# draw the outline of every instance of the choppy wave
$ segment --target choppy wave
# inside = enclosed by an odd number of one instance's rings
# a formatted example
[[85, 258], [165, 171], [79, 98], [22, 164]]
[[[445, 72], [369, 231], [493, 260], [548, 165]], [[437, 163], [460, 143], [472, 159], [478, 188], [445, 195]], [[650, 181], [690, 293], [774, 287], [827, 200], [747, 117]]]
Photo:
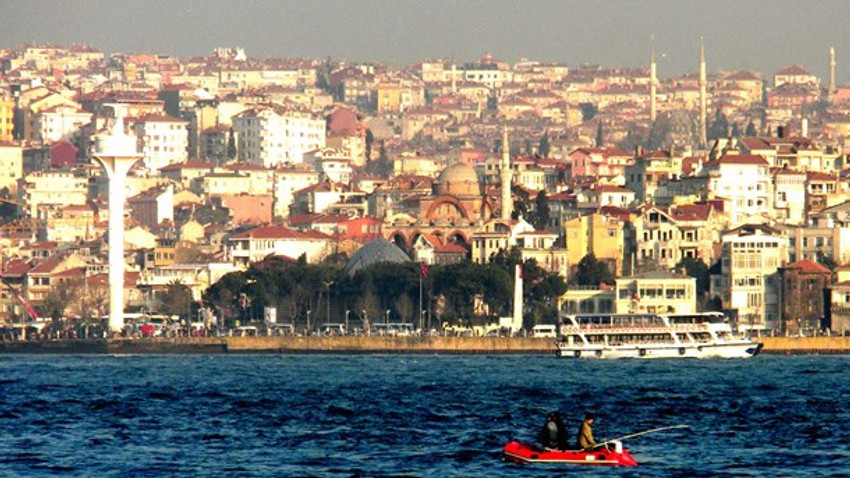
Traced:
[[617, 470], [617, 476], [850, 477], [850, 388], [845, 357], [761, 357], [746, 361], [571, 361], [549, 357], [273, 356], [0, 357], [0, 476], [99, 476], [238, 477], [541, 476], [576, 473], [586, 476], [611, 476], [611, 470], [521, 466], [500, 462], [500, 448], [511, 439], [532, 440], [547, 411], [561, 410], [570, 426], [577, 426], [585, 410], [597, 413], [596, 437], [611, 438], [641, 430], [675, 424], [690, 425], [690, 431], [670, 431], [625, 442], [641, 464], [637, 469]]

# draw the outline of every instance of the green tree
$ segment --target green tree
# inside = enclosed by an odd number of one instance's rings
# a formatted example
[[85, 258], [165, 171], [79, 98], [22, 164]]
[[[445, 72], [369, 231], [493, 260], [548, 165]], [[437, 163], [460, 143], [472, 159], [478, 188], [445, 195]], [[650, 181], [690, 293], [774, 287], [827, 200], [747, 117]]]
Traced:
[[613, 283], [614, 276], [608, 266], [603, 262], [598, 260], [592, 252], [581, 259], [578, 265], [574, 276], [571, 281], [576, 285], [593, 286], [597, 286], [602, 283]]
[[599, 147], [603, 147], [604, 141], [604, 139], [603, 126], [601, 121], [597, 123], [596, 140], [596, 146]]
[[193, 301], [191, 289], [187, 286], [178, 281], [174, 281], [167, 285], [165, 290], [157, 295], [157, 299], [156, 310], [166, 315], [174, 315], [186, 318], [191, 318], [191, 313]]
[[228, 136], [227, 151], [227, 155], [228, 159], [232, 160], [236, 159], [238, 153], [236, 143], [235, 134], [232, 128], [230, 128]]
[[756, 128], [754, 123], [751, 119], [747, 124], [745, 132], [745, 137], [756, 137], [757, 133]]
[[526, 156], [531, 157], [532, 157], [534, 152], [533, 145], [531, 139], [526, 138], [524, 142]]
[[544, 269], [533, 259], [529, 259], [522, 264], [522, 275], [524, 287], [525, 316], [524, 327], [528, 328], [541, 323], [554, 323], [558, 316], [557, 301], [567, 291], [567, 285], [563, 278]]
[[61, 282], [49, 292], [45, 298], [43, 304], [40, 308], [42, 312], [41, 316], [54, 320], [58, 320], [66, 315], [66, 311], [71, 303], [76, 299], [76, 289], [67, 282]]
[[247, 280], [245, 272], [231, 272], [221, 277], [218, 282], [212, 285], [205, 291], [203, 296], [206, 305], [213, 308], [225, 320], [237, 316], [240, 305], [238, 301], [240, 294], [245, 292]]
[[579, 105], [582, 115], [582, 121], [585, 122], [592, 120], [596, 116], [598, 109], [596, 105], [592, 103], [580, 103]]
[[535, 210], [532, 219], [532, 223], [537, 230], [545, 230], [549, 224], [550, 218], [550, 209], [547, 195], [545, 191], [541, 189], [538, 193], [535, 199]]
[[538, 147], [538, 154], [544, 158], [548, 158], [550, 153], [550, 141], [549, 137], [548, 132], [544, 132], [543, 136], [540, 139]]
[[715, 112], [715, 116], [712, 122], [708, 126], [706, 135], [708, 140], [723, 138], [727, 138], [729, 133], [729, 122], [725, 115], [719, 107]]
[[372, 130], [367, 127], [365, 135], [365, 154], [367, 162], [371, 160], [372, 148], [372, 144], [374, 140], [374, 136]]
[[0, 223], [6, 223], [14, 219], [17, 215], [17, 207], [10, 201], [14, 201], [8, 187], [3, 187], [0, 191]]
[[697, 279], [696, 285], [698, 297], [702, 297], [709, 292], [710, 282], [709, 266], [700, 258], [688, 257], [683, 257], [676, 265], [676, 269], [684, 271], [686, 275]]
[[529, 217], [530, 205], [530, 197], [528, 191], [523, 188], [512, 185], [511, 188], [513, 197], [518, 197], [518, 199], [514, 201], [513, 208], [511, 215], [512, 219], [519, 219], [520, 217], [527, 218]]
[[332, 93], [332, 89], [330, 85], [330, 76], [332, 72], [333, 68], [333, 63], [331, 57], [327, 57], [322, 67], [317, 69], [317, 73], [316, 86], [321, 89], [328, 93]]
[[515, 141], [511, 142], [509, 142], [510, 148], [510, 149], [509, 153], [512, 158], [520, 156], [521, 152], [521, 150], [519, 144]]
[[818, 251], [816, 254], [817, 258], [817, 262], [828, 268], [834, 272], [838, 264], [830, 254], [825, 253], [822, 251]]
[[739, 138], [741, 137], [741, 133], [739, 124], [736, 122], [732, 124], [730, 135], [730, 136], [734, 138]]

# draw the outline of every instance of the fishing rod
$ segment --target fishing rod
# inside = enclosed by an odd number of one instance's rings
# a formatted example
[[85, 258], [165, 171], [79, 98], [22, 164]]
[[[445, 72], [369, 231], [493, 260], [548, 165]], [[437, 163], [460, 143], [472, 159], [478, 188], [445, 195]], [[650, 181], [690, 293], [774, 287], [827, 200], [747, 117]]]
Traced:
[[661, 427], [643, 431], [638, 432], [607, 440], [603, 442], [596, 445], [597, 446], [601, 446], [615, 441], [619, 441], [639, 436], [662, 431], [673, 429], [686, 429], [690, 428], [690, 425], [677, 425]]

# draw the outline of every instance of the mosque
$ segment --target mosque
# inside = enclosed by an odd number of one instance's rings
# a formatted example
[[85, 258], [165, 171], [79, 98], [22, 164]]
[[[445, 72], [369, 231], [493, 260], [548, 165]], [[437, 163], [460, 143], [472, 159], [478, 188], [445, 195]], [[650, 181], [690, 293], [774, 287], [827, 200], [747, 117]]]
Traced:
[[478, 174], [471, 165], [461, 162], [452, 163], [444, 169], [433, 183], [431, 193], [410, 196], [405, 198], [388, 212], [385, 228], [385, 237], [402, 249], [409, 252], [426, 242], [435, 248], [452, 248], [456, 253], [461, 246], [468, 253], [473, 234], [495, 221], [510, 225], [513, 206], [511, 188], [513, 173], [511, 166], [506, 128], [503, 134], [503, 149], [500, 176], [500, 198], [486, 193]]

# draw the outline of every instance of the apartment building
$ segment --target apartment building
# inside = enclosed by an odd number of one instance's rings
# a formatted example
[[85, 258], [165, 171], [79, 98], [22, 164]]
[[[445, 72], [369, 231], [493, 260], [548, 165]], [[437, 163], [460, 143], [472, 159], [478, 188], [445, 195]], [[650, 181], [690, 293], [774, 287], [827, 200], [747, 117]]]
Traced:
[[247, 110], [233, 117], [233, 130], [237, 137], [238, 156], [239, 160], [269, 167], [273, 167], [289, 164], [301, 163], [306, 152], [326, 147], [326, 122], [306, 110], [276, 106], [267, 106]]
[[139, 119], [135, 124], [134, 129], [137, 136], [142, 144], [143, 164], [150, 172], [156, 172], [167, 165], [186, 162], [188, 158], [188, 138], [187, 121], [166, 115], [149, 115]]
[[713, 274], [711, 278], [711, 296], [721, 298], [723, 309], [734, 316], [739, 330], [765, 331], [776, 328], [779, 315], [779, 293], [780, 284], [778, 272], [780, 267], [787, 263], [788, 253], [788, 240], [778, 235], [777, 231], [765, 226], [743, 226], [725, 233], [722, 238], [721, 267], [721, 274]]

